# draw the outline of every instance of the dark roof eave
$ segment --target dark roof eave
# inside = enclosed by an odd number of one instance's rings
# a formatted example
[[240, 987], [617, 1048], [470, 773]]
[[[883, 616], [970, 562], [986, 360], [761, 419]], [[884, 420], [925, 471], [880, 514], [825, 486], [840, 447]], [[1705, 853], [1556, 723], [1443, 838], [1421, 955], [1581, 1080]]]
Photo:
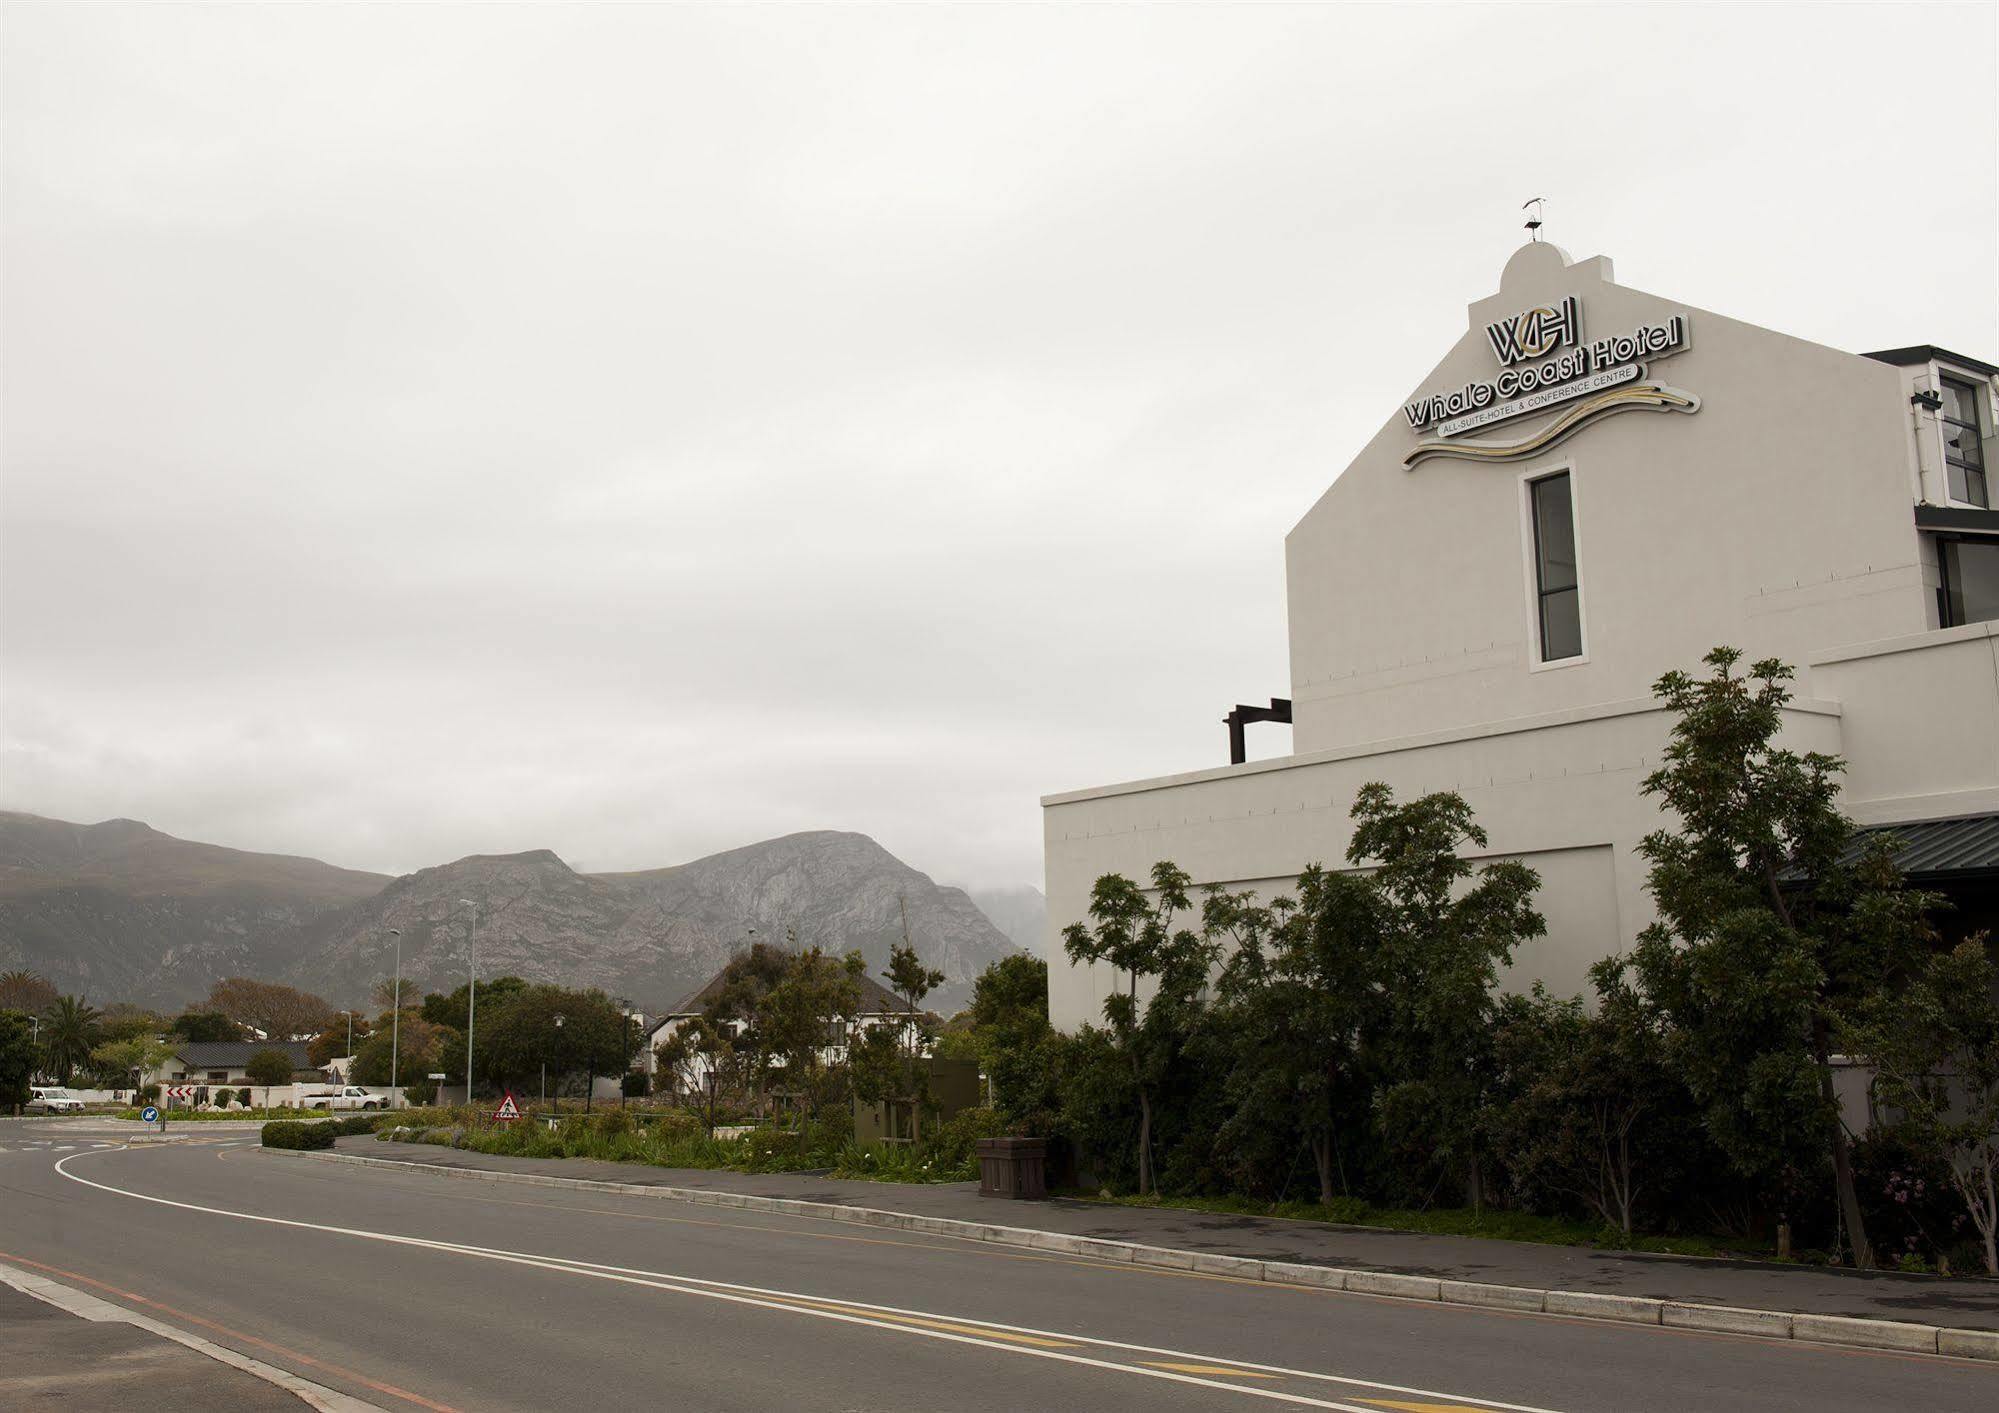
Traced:
[[1936, 346], [1925, 344], [1863, 353], [1863, 357], [1897, 366], [1908, 366], [1936, 361], [1948, 363], [1989, 377], [1999, 375], [1999, 366]]
[[1915, 507], [1915, 524], [1919, 530], [1939, 531], [1961, 534], [1986, 535], [1999, 535], [1999, 510], [1920, 504]]

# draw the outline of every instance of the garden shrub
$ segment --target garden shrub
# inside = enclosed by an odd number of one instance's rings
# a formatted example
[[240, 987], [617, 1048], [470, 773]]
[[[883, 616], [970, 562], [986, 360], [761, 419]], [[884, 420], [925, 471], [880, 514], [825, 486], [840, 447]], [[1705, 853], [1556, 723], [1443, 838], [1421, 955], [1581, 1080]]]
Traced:
[[321, 1150], [331, 1148], [337, 1134], [338, 1124], [329, 1122], [309, 1123], [291, 1120], [279, 1120], [265, 1124], [261, 1130], [262, 1145], [269, 1148], [296, 1150]]

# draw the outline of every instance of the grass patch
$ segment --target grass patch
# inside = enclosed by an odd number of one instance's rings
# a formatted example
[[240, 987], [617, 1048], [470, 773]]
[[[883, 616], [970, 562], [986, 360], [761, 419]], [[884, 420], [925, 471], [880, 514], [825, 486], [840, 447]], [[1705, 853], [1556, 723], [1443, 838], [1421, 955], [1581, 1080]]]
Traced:
[[1261, 1216], [1344, 1225], [1362, 1225], [1416, 1233], [1467, 1236], [1565, 1246], [1579, 1246], [1691, 1256], [1775, 1259], [1772, 1252], [1749, 1247], [1744, 1243], [1697, 1235], [1663, 1235], [1636, 1233], [1628, 1238], [1614, 1226], [1491, 1208], [1415, 1210], [1379, 1207], [1359, 1199], [1347, 1198], [1328, 1204], [1295, 1201], [1271, 1202], [1241, 1197], [1146, 1197], [1107, 1195], [1100, 1192], [1072, 1191], [1061, 1195], [1118, 1206], [1178, 1209], [1220, 1214]]

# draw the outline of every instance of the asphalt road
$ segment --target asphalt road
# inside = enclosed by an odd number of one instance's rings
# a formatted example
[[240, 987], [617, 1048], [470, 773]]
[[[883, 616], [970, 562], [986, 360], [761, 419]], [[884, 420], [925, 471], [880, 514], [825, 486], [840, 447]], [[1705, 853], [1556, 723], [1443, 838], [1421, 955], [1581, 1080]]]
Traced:
[[661, 1200], [467, 1183], [265, 1153], [242, 1139], [114, 1148], [71, 1123], [0, 1125], [0, 1257], [388, 1408], [469, 1409], [1251, 1409], [1284, 1404], [1372, 1413], [1527, 1413], [1955, 1409], [1999, 1408], [1999, 1366], [1399, 1301], [1174, 1272]]

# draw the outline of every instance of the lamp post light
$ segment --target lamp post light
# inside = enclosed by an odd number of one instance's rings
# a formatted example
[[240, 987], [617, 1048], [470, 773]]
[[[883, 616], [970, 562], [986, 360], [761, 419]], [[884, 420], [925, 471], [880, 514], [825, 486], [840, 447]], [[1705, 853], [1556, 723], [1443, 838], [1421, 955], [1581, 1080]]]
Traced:
[[[547, 1105], [546, 1068], [546, 1043], [542, 1065], [542, 1104]], [[552, 1017], [553, 1027], [559, 1032], [563, 1026], [565, 1018], [561, 1013], [557, 1012]], [[559, 1077], [558, 1079], [558, 1090], [555, 1107], [558, 1113], [560, 1110]]]
[[466, 1034], [467, 1046], [466, 1069], [466, 1105], [472, 1104], [474, 1026], [476, 1009], [476, 944], [478, 920], [478, 908], [475, 900], [459, 899], [459, 904], [472, 908], [472, 921], [468, 937], [468, 1020]]
[[398, 1089], [399, 1059], [400, 973], [400, 957], [401, 933], [399, 929], [390, 929], [390, 935], [395, 938], [395, 976], [392, 993], [392, 1046], [391, 1109], [400, 1108], [400, 1094]]

